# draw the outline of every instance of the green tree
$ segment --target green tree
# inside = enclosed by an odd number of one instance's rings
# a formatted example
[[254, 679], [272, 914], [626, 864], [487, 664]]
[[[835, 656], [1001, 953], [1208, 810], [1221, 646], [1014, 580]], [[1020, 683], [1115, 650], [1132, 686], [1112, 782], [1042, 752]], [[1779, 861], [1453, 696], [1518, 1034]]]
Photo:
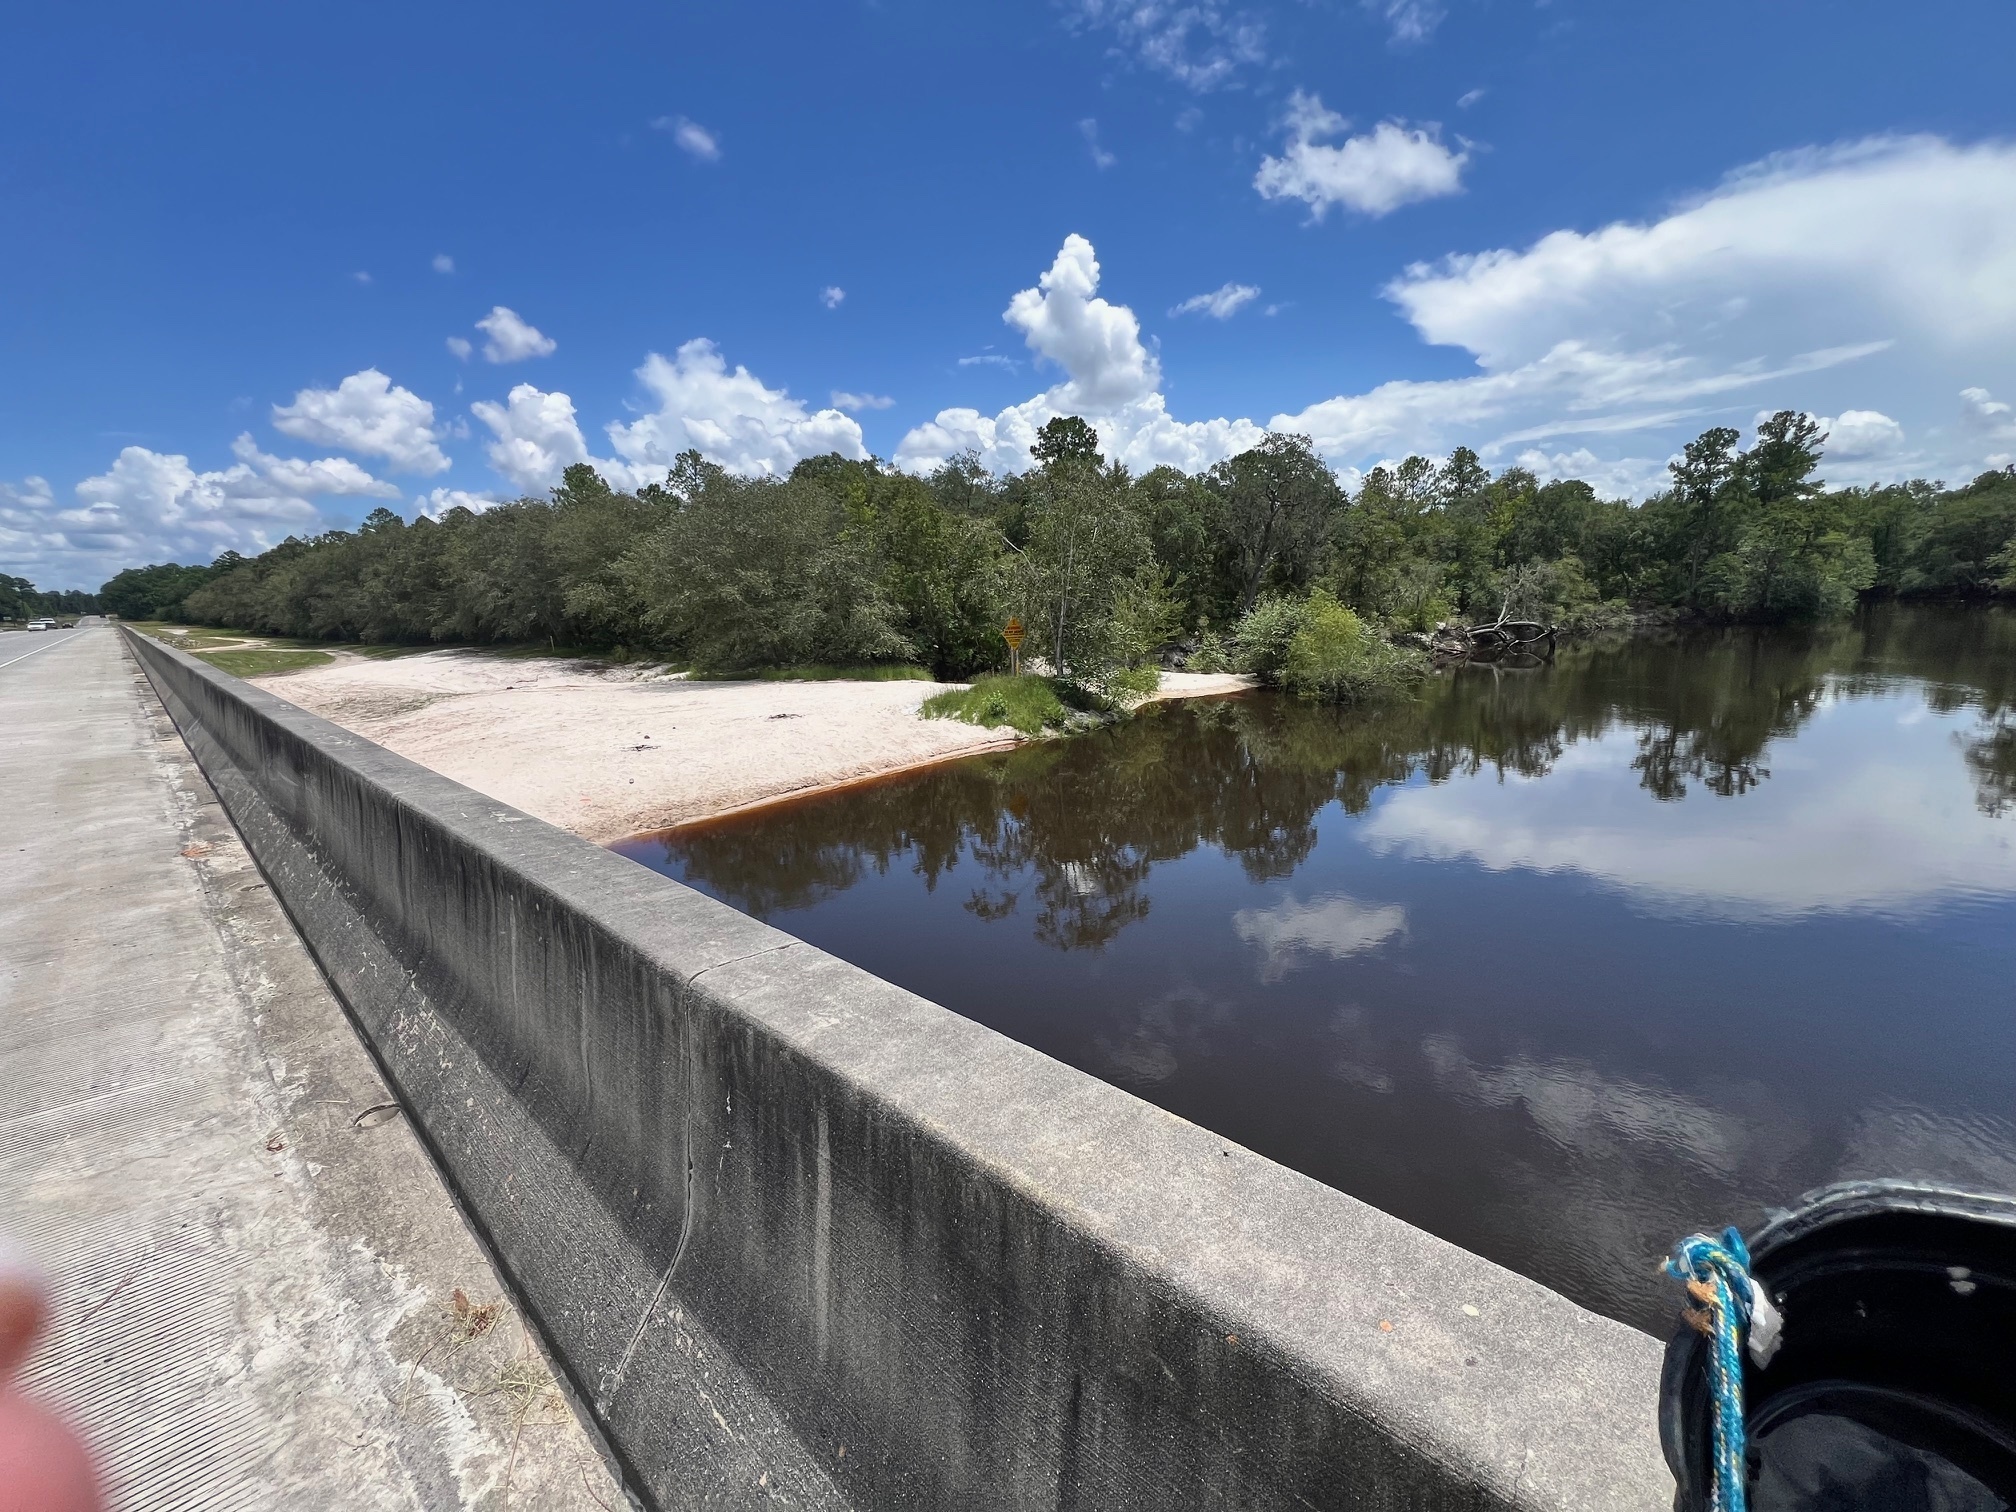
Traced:
[[1209, 621], [1228, 625], [1238, 612], [1238, 584], [1228, 569], [1224, 547], [1226, 532], [1224, 500], [1204, 479], [1192, 477], [1173, 467], [1162, 465], [1130, 483], [1126, 501], [1147, 532], [1156, 561], [1163, 569], [1168, 593], [1182, 626], [1193, 627]]
[[1011, 558], [1018, 612], [1058, 675], [1094, 680], [1127, 661], [1137, 648], [1130, 645], [1122, 610], [1139, 594], [1154, 592], [1161, 576], [1145, 528], [1125, 500], [1125, 476], [1101, 469], [1080, 451], [1061, 451], [1048, 462], [1027, 503], [1027, 543]]
[[1096, 467], [1102, 461], [1096, 434], [1091, 426], [1078, 416], [1053, 417], [1041, 427], [1030, 450], [1039, 467], [1047, 468], [1054, 464], [1072, 462], [1086, 463]]
[[1320, 550], [1344, 498], [1334, 475], [1316, 454], [1310, 437], [1270, 432], [1258, 446], [1216, 465], [1207, 480], [1220, 502], [1219, 523], [1238, 596], [1239, 612], [1250, 610], [1265, 586], [1302, 589], [1320, 566]]
[[637, 645], [647, 639], [644, 607], [616, 565], [633, 544], [652, 535], [680, 508], [674, 496], [661, 487], [641, 495], [613, 490], [588, 463], [566, 468], [561, 485], [552, 490], [552, 517], [549, 531], [550, 569], [557, 578], [565, 638], [573, 644], [599, 648]]
[[1937, 594], [1973, 594], [1995, 590], [2000, 574], [1997, 557], [2016, 536], [2016, 467], [1982, 474], [1967, 486], [1924, 500], [1916, 512], [1898, 586], [1906, 592]]
[[235, 552], [225, 552], [211, 565], [160, 564], [124, 569], [103, 585], [96, 596], [105, 611], [128, 620], [178, 619], [181, 615], [184, 600], [214, 577], [235, 567], [240, 559]]
[[946, 509], [932, 485], [898, 475], [881, 479], [873, 500], [873, 529], [879, 557], [882, 589], [892, 608], [897, 629], [940, 679], [963, 679], [1001, 665], [1006, 655], [1001, 633], [1007, 617], [1008, 581], [998, 533], [984, 522]]
[[1743, 485], [1736, 448], [1741, 440], [1739, 431], [1718, 426], [1705, 432], [1684, 447], [1682, 460], [1668, 465], [1673, 479], [1672, 501], [1683, 571], [1685, 604], [1694, 605], [1700, 603], [1703, 575], [1708, 563], [1728, 548], [1732, 497]]
[[1716, 560], [1716, 590], [1721, 603], [1739, 617], [1768, 620], [1832, 618], [1846, 612], [1875, 577], [1874, 559], [1868, 540], [1849, 531], [1840, 495], [1828, 495], [1814, 474], [1826, 437], [1809, 415], [1782, 410], [1760, 424], [1757, 444], [1739, 459], [1734, 503], [1741, 519], [1734, 548]]
[[894, 625], [895, 611], [882, 591], [871, 542], [849, 527], [844, 502], [816, 478], [743, 479], [716, 472], [701, 479], [683, 508], [623, 558], [617, 569], [658, 640], [684, 650], [700, 673], [724, 673], [803, 663], [860, 663], [904, 659], [914, 650]]

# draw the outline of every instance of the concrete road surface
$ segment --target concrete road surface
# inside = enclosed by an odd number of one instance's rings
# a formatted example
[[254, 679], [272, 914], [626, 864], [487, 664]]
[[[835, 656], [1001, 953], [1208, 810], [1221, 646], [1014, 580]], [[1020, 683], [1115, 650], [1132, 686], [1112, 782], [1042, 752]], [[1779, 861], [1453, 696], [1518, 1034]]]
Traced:
[[621, 1508], [624, 1498], [342, 1011], [319, 976], [113, 628], [0, 636], [0, 1218], [0, 1234], [38, 1255], [54, 1276], [56, 1325], [28, 1370], [29, 1387], [70, 1411], [99, 1455], [114, 1508]]

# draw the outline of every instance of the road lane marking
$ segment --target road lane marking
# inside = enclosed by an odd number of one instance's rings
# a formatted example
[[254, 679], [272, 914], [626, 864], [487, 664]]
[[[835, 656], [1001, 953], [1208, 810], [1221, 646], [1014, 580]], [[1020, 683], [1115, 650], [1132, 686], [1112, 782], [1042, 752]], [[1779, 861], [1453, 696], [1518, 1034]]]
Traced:
[[53, 648], [58, 645], [65, 644], [71, 639], [75, 639], [80, 632], [74, 631], [35, 649], [0, 663], [0, 670], [19, 661]]

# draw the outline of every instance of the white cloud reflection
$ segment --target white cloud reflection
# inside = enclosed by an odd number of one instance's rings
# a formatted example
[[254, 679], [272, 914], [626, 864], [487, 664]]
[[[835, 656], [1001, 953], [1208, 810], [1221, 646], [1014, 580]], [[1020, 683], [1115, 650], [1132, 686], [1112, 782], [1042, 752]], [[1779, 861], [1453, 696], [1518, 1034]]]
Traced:
[[1399, 905], [1372, 906], [1341, 894], [1330, 894], [1302, 903], [1291, 896], [1267, 909], [1242, 909], [1234, 914], [1232, 924], [1240, 938], [1261, 951], [1260, 980], [1271, 985], [1315, 954], [1341, 960], [1376, 948], [1390, 937], [1406, 932], [1407, 910]]
[[[1376, 852], [1437, 860], [1468, 860], [1493, 871], [1577, 872], [1622, 889], [1640, 906], [1658, 914], [1780, 922], [1819, 912], [1865, 911], [1912, 916], [1958, 896], [2016, 892], [2016, 825], [1979, 814], [1973, 786], [1947, 735], [1973, 726], [1974, 711], [1937, 714], [1915, 694], [1825, 699], [1792, 747], [1781, 743], [1765, 752], [1771, 776], [1737, 798], [1720, 798], [1697, 789], [1685, 802], [1663, 803], [1615, 781], [1635, 753], [1639, 732], [1624, 727], [1570, 746], [1544, 778], [1486, 776], [1395, 790], [1369, 816], [1361, 833]], [[1941, 734], [1909, 743], [1865, 738], [1871, 724], [1928, 723]]]

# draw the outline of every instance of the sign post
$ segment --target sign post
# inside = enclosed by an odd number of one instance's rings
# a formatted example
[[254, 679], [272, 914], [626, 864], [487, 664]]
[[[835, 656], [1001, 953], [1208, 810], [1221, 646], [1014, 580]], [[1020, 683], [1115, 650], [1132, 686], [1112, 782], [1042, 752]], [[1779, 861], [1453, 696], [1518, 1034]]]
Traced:
[[1002, 633], [1011, 653], [1011, 674], [1019, 676], [1019, 649], [1024, 639], [1024, 627], [1019, 617], [1011, 617]]

